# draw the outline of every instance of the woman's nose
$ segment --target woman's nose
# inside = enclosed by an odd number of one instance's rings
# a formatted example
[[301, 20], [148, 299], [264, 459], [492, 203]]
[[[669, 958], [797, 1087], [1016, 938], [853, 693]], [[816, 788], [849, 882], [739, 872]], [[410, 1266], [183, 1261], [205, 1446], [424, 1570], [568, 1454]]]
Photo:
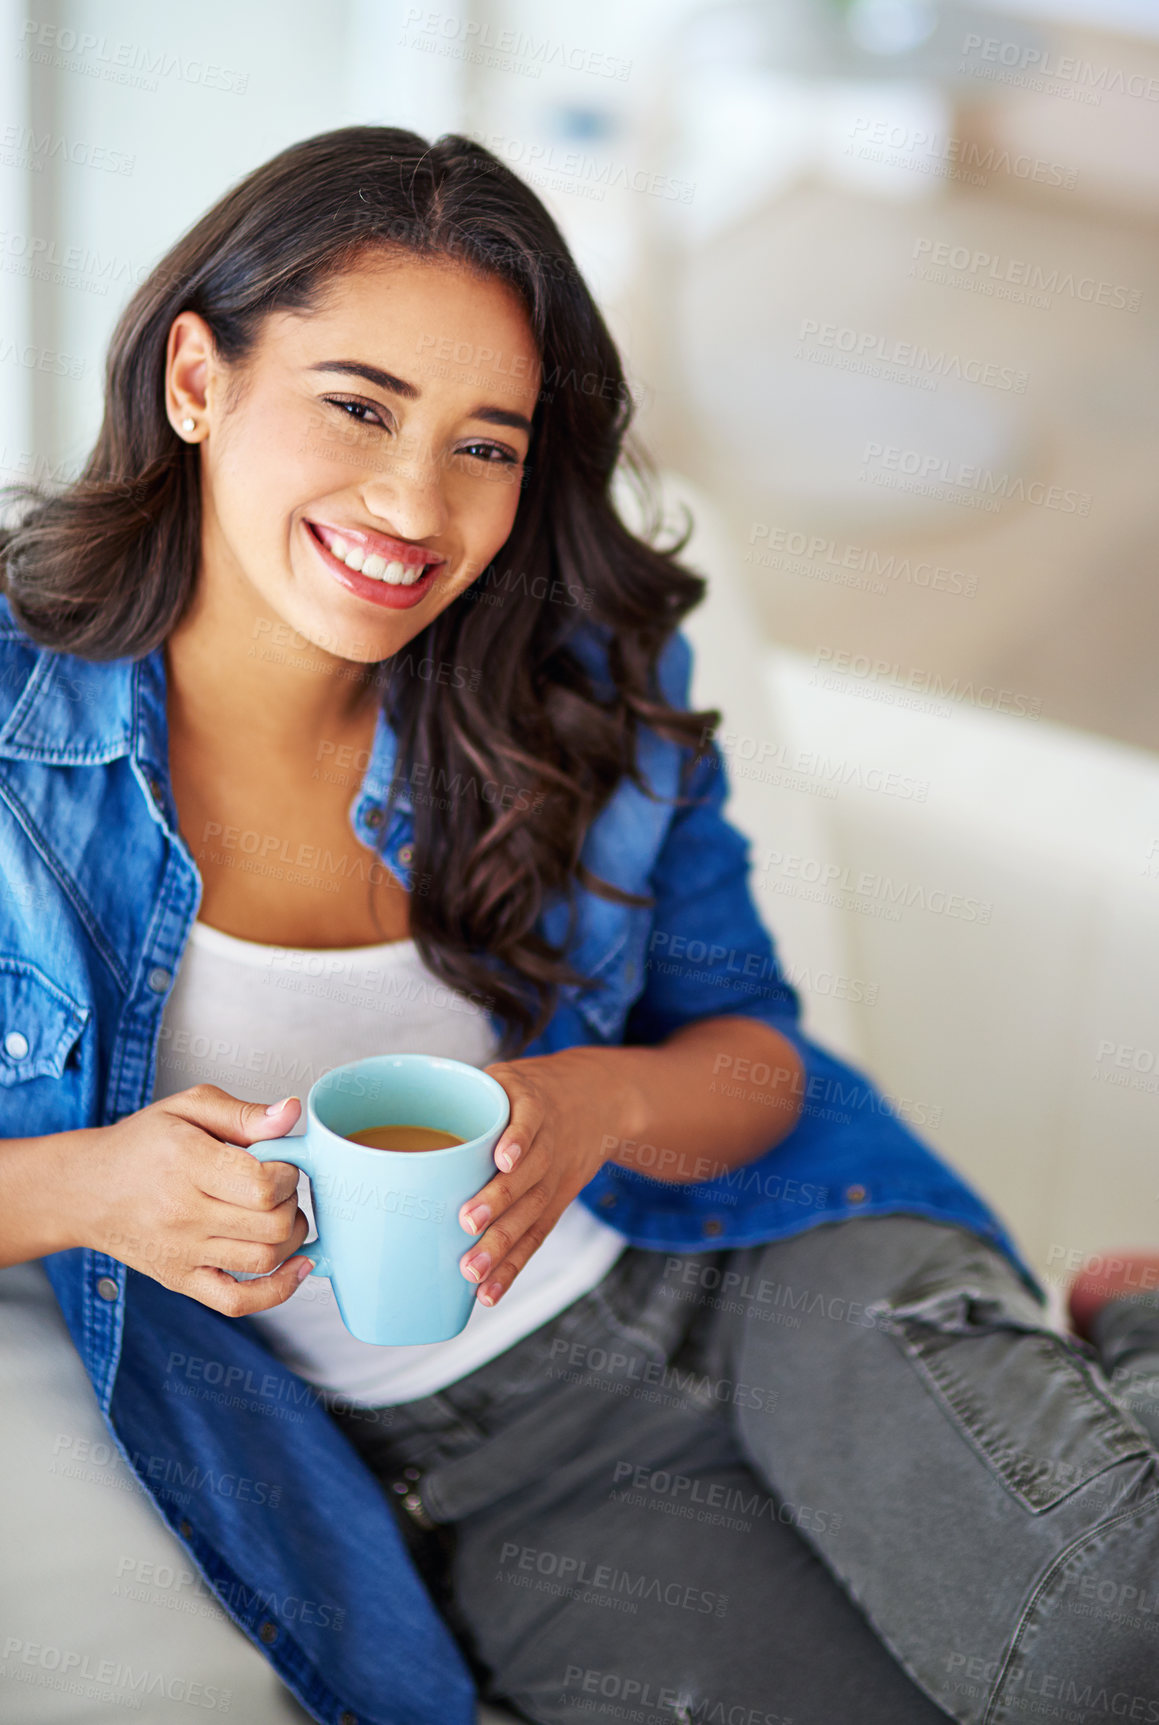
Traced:
[[378, 466], [364, 481], [361, 488], [367, 510], [389, 525], [398, 536], [420, 543], [430, 540], [445, 530], [449, 519], [445, 488], [445, 465], [434, 451], [415, 437], [400, 441], [391, 452], [390, 460]]

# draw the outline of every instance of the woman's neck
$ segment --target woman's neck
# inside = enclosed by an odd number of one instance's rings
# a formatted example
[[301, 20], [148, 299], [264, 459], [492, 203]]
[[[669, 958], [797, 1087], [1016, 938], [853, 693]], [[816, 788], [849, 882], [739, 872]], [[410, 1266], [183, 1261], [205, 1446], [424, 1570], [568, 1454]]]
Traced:
[[373, 737], [380, 698], [376, 665], [341, 660], [297, 636], [288, 626], [241, 603], [222, 603], [219, 594], [211, 605], [196, 602], [164, 644], [170, 724], [201, 748], [227, 753], [244, 751], [247, 760], [315, 759], [321, 743], [369, 745]]

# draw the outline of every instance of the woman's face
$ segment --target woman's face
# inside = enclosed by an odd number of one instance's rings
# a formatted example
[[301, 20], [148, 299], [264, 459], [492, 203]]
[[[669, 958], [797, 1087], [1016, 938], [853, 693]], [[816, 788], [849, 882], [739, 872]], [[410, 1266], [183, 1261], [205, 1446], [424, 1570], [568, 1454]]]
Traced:
[[375, 259], [330, 280], [319, 310], [271, 313], [248, 360], [233, 374], [216, 359], [207, 327], [194, 312], [180, 313], [169, 336], [168, 406], [175, 427], [191, 413], [202, 443], [203, 555], [200, 584], [252, 612], [255, 632], [265, 632], [272, 616], [337, 658], [374, 663], [392, 656], [478, 578], [510, 536], [541, 374], [536, 345], [522, 302], [505, 283], [447, 264], [403, 256]]

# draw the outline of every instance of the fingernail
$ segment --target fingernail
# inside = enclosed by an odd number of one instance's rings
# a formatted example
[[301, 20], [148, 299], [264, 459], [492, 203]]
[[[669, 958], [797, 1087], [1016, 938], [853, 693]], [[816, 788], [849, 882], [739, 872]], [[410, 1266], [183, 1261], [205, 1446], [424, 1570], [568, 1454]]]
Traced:
[[478, 1296], [479, 1303], [489, 1307], [494, 1306], [503, 1292], [503, 1286], [496, 1281], [488, 1285]]
[[481, 1282], [483, 1277], [491, 1266], [492, 1261], [490, 1253], [484, 1251], [476, 1253], [465, 1260], [462, 1265], [463, 1271], [472, 1281]]
[[273, 1116], [281, 1112], [289, 1103], [299, 1099], [291, 1095], [274, 1104], [267, 1106], [265, 1113], [269, 1116]]
[[295, 1261], [295, 1268], [296, 1280], [300, 1282], [311, 1272], [313, 1265], [311, 1259], [302, 1259]]
[[468, 1231], [475, 1234], [479, 1233], [492, 1214], [487, 1205], [478, 1205], [465, 1212], [463, 1220]]
[[510, 1172], [522, 1154], [522, 1147], [516, 1144], [511, 1144], [496, 1152], [495, 1160], [501, 1171]]

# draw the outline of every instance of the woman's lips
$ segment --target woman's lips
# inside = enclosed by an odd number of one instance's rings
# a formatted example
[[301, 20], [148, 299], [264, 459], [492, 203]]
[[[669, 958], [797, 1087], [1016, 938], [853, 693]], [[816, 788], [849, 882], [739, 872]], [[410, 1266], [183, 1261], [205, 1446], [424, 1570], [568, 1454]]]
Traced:
[[403, 584], [416, 577], [428, 564], [445, 562], [442, 555], [432, 549], [415, 545], [370, 529], [335, 526], [327, 522], [314, 520], [308, 522], [333, 555], [357, 572]]
[[[357, 596], [386, 608], [409, 608], [421, 601], [431, 587], [443, 564], [435, 562], [416, 580], [409, 584], [363, 573], [350, 567], [330, 549], [317, 526], [308, 520], [305, 524], [311, 542], [324, 564], [340, 583]], [[348, 535], [343, 544], [353, 549], [353, 535]]]

